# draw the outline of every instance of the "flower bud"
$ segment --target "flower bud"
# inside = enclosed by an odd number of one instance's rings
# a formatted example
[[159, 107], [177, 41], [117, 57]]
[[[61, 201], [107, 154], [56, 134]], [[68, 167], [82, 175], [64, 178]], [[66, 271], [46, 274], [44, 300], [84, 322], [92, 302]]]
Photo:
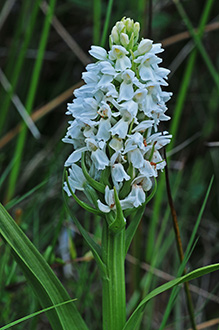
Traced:
[[115, 25], [112, 29], [111, 33], [112, 43], [115, 44], [119, 44], [119, 37], [118, 30], [116, 26]]
[[135, 22], [134, 25], [133, 29], [135, 38], [135, 42], [137, 42], [139, 37], [140, 26], [139, 22]]
[[134, 25], [134, 21], [132, 19], [128, 18], [126, 19], [124, 19], [124, 25], [125, 23], [127, 33], [130, 34], [132, 33]]
[[116, 23], [116, 27], [118, 31], [119, 34], [125, 30], [125, 26], [123, 22], [121, 21], [120, 21]]
[[129, 38], [127, 34], [123, 33], [121, 33], [120, 38], [120, 39], [122, 46], [124, 46], [126, 49], [129, 44]]
[[117, 22], [115, 26], [112, 29], [109, 39], [110, 49], [114, 45], [121, 45], [127, 49], [128, 50], [133, 50], [134, 47], [138, 41], [139, 36], [139, 32], [140, 26], [138, 22], [134, 23], [132, 19], [124, 17], [121, 21]]

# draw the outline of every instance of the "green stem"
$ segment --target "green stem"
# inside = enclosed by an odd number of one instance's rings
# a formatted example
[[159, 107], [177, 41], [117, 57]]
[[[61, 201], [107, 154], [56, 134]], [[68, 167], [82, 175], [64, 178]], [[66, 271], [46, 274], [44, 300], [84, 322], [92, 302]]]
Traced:
[[119, 232], [115, 233], [110, 230], [106, 221], [104, 221], [102, 239], [102, 257], [107, 269], [107, 276], [102, 278], [103, 286], [102, 291], [103, 295], [102, 299], [103, 311], [103, 330], [120, 330], [124, 327], [126, 320], [126, 303], [125, 280], [125, 228], [121, 229]]

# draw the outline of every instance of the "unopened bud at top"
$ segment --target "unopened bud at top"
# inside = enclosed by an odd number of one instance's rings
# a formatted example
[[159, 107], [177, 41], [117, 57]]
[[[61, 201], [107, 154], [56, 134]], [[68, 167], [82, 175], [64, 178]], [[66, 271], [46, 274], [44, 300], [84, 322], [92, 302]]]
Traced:
[[124, 17], [121, 21], [117, 22], [115, 26], [112, 29], [111, 34], [109, 38], [110, 46], [111, 49], [113, 45], [121, 45], [127, 49], [128, 50], [133, 50], [134, 46], [137, 44], [139, 36], [140, 25], [138, 22], [134, 22], [132, 19]]

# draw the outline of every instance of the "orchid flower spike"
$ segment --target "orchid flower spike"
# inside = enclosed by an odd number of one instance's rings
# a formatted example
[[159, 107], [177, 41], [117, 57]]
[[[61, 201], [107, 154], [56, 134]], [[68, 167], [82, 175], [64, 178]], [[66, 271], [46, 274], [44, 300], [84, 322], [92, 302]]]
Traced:
[[[158, 128], [161, 121], [166, 121], [171, 118], [165, 114], [167, 110], [166, 103], [173, 93], [162, 91], [162, 86], [168, 85], [166, 79], [170, 71], [158, 65], [163, 61], [156, 55], [163, 51], [160, 44], [154, 44], [152, 40], [146, 39], [139, 40], [140, 24], [129, 18], [122, 18], [112, 29], [109, 39], [110, 51], [98, 46], [91, 46], [90, 55], [95, 58], [97, 62], [87, 65], [86, 70], [82, 75], [85, 84], [74, 92], [75, 99], [69, 104], [67, 114], [72, 117], [67, 133], [63, 141], [72, 145], [73, 149], [65, 164], [69, 169], [69, 183], [73, 192], [79, 190], [85, 193], [89, 184], [97, 191], [98, 200], [95, 206], [102, 213], [116, 212], [116, 206], [114, 193], [115, 189], [121, 205], [122, 210], [139, 207], [146, 202], [146, 193], [151, 189], [159, 171], [165, 167], [165, 162], [160, 153], [160, 149], [171, 141], [171, 135], [166, 131], [160, 133]], [[64, 187], [66, 193], [71, 194], [65, 182]]]

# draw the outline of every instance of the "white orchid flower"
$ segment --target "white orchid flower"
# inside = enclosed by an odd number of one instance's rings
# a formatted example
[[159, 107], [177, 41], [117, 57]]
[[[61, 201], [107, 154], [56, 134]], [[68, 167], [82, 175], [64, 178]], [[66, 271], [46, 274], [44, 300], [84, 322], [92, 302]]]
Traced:
[[141, 185], [138, 185], [134, 183], [132, 186], [132, 189], [128, 196], [122, 201], [124, 202], [131, 205], [136, 208], [143, 204], [145, 201], [145, 193]]
[[119, 102], [123, 101], [124, 100], [129, 100], [133, 98], [134, 92], [133, 84], [135, 76], [135, 74], [132, 70], [128, 69], [129, 70], [125, 70], [122, 74], [121, 77], [123, 80], [120, 86], [118, 101]]
[[129, 54], [129, 52], [122, 46], [118, 46], [116, 45], [112, 46], [112, 50], [109, 53], [109, 59], [111, 60], [115, 60], [115, 70], [118, 71], [123, 71], [128, 68], [131, 68], [131, 61], [129, 57], [125, 55]]
[[136, 59], [133, 61], [136, 63], [140, 63], [139, 68], [139, 72], [140, 76], [143, 81], [149, 81], [156, 82], [155, 73], [155, 72], [152, 66], [154, 64], [158, 64], [162, 62], [162, 60], [153, 54], [151, 53], [147, 53], [143, 56], [140, 56]]
[[[83, 191], [84, 189], [84, 187], [83, 187], [86, 182], [86, 178], [84, 176], [81, 168], [75, 164], [74, 164], [70, 167], [69, 172], [68, 181], [71, 188], [74, 193], [75, 193], [75, 190], [78, 190]], [[64, 190], [67, 192], [68, 196], [71, 196], [71, 193], [66, 182], [64, 182]]]
[[91, 55], [95, 58], [99, 60], [103, 60], [107, 59], [107, 51], [103, 48], [99, 46], [91, 46], [91, 50], [89, 50], [90, 55]]
[[143, 55], [151, 50], [153, 41], [149, 39], [143, 39], [139, 44], [137, 49], [134, 53], [134, 54], [136, 57], [140, 55]]
[[[149, 39], [143, 39], [138, 43], [139, 23], [125, 18], [113, 27], [110, 39], [110, 51], [98, 46], [92, 46], [89, 52], [97, 61], [86, 65], [86, 71], [82, 75], [85, 84], [74, 91], [75, 99], [68, 106], [67, 114], [74, 118], [69, 123], [69, 127], [63, 141], [72, 145], [73, 149], [65, 163], [65, 167], [70, 167], [69, 176], [73, 189], [80, 189], [79, 181], [84, 182], [82, 178], [80, 169], [84, 161], [90, 176], [95, 180], [105, 184], [112, 185], [124, 197], [120, 202], [122, 209], [135, 208], [145, 203], [145, 193], [152, 188], [153, 178], [158, 177], [158, 172], [165, 167], [165, 162], [160, 153], [160, 149], [169, 143], [172, 136], [167, 132], [159, 133], [159, 124], [171, 118], [166, 114], [167, 108], [166, 103], [173, 94], [162, 90], [162, 86], [168, 85], [166, 81], [170, 70], [158, 66], [163, 61], [156, 55], [164, 51], [159, 44], [155, 44]], [[98, 207], [104, 214], [116, 209], [114, 194], [114, 190], [106, 186], [104, 195], [98, 200]], [[77, 181], [72, 169], [81, 178]], [[85, 157], [81, 159], [83, 152]], [[64, 189], [68, 192], [65, 184]]]

